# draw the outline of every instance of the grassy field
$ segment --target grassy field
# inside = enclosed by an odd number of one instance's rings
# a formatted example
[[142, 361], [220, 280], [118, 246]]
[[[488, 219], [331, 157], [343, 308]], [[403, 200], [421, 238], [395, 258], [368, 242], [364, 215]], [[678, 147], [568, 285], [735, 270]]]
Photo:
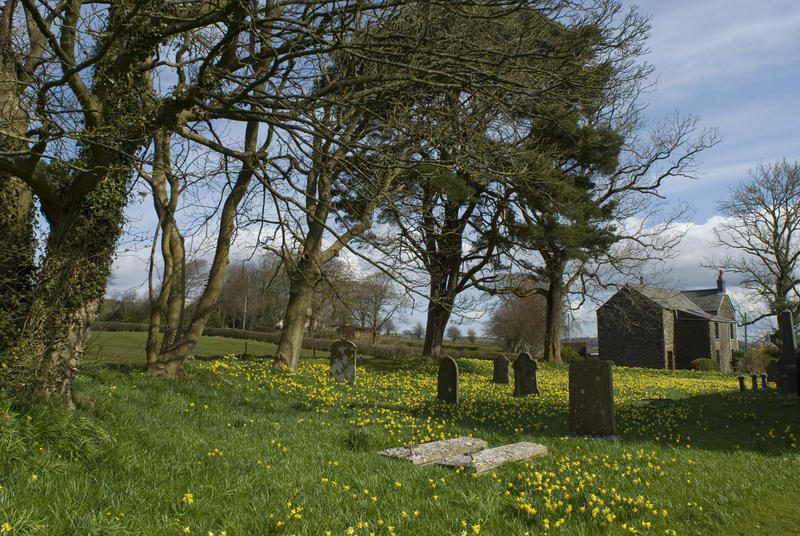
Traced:
[[[110, 363], [140, 365], [145, 365], [145, 346], [147, 334], [143, 332], [101, 331], [93, 334], [84, 359], [84, 365]], [[224, 337], [202, 336], [193, 353], [198, 356], [222, 356], [228, 354], [250, 354], [258, 356], [273, 356], [277, 347], [273, 344], [251, 340]], [[443, 345], [443, 352], [455, 355], [462, 349], [492, 352], [499, 351], [498, 347], [479, 342], [473, 343], [444, 340]], [[379, 343], [418, 346], [421, 352], [422, 340], [388, 337], [381, 337]], [[301, 353], [302, 358], [328, 357], [330, 353], [303, 349]]]
[[[614, 379], [619, 441], [568, 437], [567, 367], [545, 363], [540, 369], [541, 397], [512, 398], [512, 387], [491, 384], [491, 363], [461, 359], [461, 404], [447, 405], [436, 402], [436, 367], [420, 361], [393, 367], [363, 358], [354, 387], [329, 379], [326, 361], [307, 359], [296, 374], [273, 370], [267, 362], [227, 359], [191, 362], [187, 380], [170, 382], [99, 366], [85, 368], [78, 382], [83, 408], [71, 419], [38, 407], [18, 415], [0, 406], [0, 530], [16, 535], [329, 535], [576, 535], [637, 534], [797, 535], [800, 531], [800, 455], [800, 402], [767, 390], [738, 392], [736, 377], [717, 373], [675, 372], [614, 368]], [[550, 454], [526, 463], [508, 464], [483, 477], [433, 466], [421, 467], [375, 455], [375, 451], [401, 444], [460, 436], [479, 436], [494, 446], [522, 440], [546, 444]], [[673, 405], [649, 406], [638, 403], [644, 398], [672, 398]]]

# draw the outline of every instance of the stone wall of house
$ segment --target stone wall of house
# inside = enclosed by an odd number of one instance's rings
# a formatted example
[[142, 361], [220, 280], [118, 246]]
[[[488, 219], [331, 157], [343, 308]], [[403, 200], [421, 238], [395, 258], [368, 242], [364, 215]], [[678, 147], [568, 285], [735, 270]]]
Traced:
[[673, 354], [673, 364], [675, 357], [675, 350], [674, 346], [675, 334], [675, 315], [674, 310], [662, 309], [662, 319], [664, 343], [664, 362], [662, 368], [670, 369], [668, 356], [669, 352]]
[[675, 343], [676, 369], [689, 369], [691, 361], [700, 358], [710, 358], [711, 343], [713, 342], [712, 336], [713, 324], [706, 319], [696, 318], [678, 318], [676, 322], [675, 339]]
[[[731, 330], [734, 324], [726, 322], [709, 322], [710, 358], [719, 363], [721, 372], [730, 372], [732, 368], [731, 365], [732, 351]], [[719, 330], [719, 335], [717, 338], [717, 325]]]
[[665, 368], [664, 332], [662, 308], [640, 294], [624, 287], [597, 310], [599, 359], [613, 361], [616, 365], [654, 368]]

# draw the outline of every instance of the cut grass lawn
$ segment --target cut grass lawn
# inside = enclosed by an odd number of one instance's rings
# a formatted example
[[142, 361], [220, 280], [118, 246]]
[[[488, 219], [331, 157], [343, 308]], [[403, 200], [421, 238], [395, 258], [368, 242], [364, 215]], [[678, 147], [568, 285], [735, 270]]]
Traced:
[[[229, 359], [190, 363], [186, 380], [171, 382], [97, 366], [85, 369], [77, 384], [85, 404], [76, 417], [66, 418], [39, 407], [18, 415], [0, 408], [0, 530], [6, 522], [12, 534], [61, 535], [363, 535], [465, 535], [748, 534], [797, 535], [800, 522], [799, 400], [782, 397], [773, 390], [739, 392], [735, 375], [614, 368], [614, 383], [620, 441], [568, 437], [567, 367], [544, 363], [540, 368], [541, 397], [513, 398], [511, 386], [492, 385], [490, 362], [461, 360], [461, 403], [451, 406], [435, 401], [436, 367], [422, 361], [395, 366], [362, 358], [356, 386], [329, 379], [326, 361], [307, 359], [296, 374], [273, 370], [269, 362]], [[483, 477], [432, 466], [417, 466], [375, 455], [375, 451], [401, 444], [453, 437], [474, 434], [493, 446], [520, 441], [545, 443], [550, 454], [526, 463], [508, 464]], [[672, 398], [675, 404], [659, 406], [641, 405], [639, 399]]]

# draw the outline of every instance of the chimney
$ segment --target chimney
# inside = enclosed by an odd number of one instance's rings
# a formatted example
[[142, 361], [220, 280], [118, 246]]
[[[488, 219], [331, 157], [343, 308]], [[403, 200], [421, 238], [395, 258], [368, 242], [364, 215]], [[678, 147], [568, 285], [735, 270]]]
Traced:
[[725, 282], [723, 276], [723, 271], [721, 268], [719, 271], [719, 275], [717, 279], [717, 289], [718, 293], [724, 293], [725, 291]]

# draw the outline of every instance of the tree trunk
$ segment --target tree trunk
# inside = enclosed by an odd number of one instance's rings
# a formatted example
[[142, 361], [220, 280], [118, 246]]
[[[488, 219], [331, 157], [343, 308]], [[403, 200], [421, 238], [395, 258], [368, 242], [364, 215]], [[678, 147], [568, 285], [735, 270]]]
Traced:
[[[185, 299], [185, 254], [183, 240], [174, 221], [174, 215], [178, 192], [174, 180], [169, 181], [173, 190], [170, 197], [171, 209], [165, 213], [167, 225], [161, 244], [167, 246], [165, 250], [165, 266], [168, 259], [172, 266], [171, 274], [173, 279], [170, 283], [178, 286], [169, 289], [167, 309], [168, 329], [156, 358], [148, 361], [148, 375], [170, 379], [177, 379], [185, 373], [183, 364], [196, 345], [210, 316], [217, 308], [218, 298], [222, 287], [225, 271], [230, 261], [230, 248], [234, 230], [236, 213], [254, 175], [252, 161], [244, 159], [234, 185], [223, 204], [214, 258], [209, 273], [207, 283], [194, 311], [190, 324], [184, 331], [182, 325], [183, 304]], [[251, 120], [246, 126], [244, 147], [247, 154], [254, 154], [257, 148], [259, 123]], [[167, 158], [161, 165], [166, 171], [170, 163]], [[168, 137], [162, 141], [168, 144]]]
[[12, 365], [18, 372], [13, 390], [23, 398], [37, 394], [59, 401], [68, 412], [75, 408], [72, 398], [72, 381], [85, 351], [90, 327], [98, 312], [112, 263], [116, 242], [121, 232], [126, 192], [127, 174], [119, 173], [106, 178], [93, 194], [64, 209], [44, 206], [50, 227], [45, 256], [38, 273], [32, 301], [22, 333], [14, 348], [17, 358]]
[[15, 178], [5, 179], [0, 184], [0, 353], [14, 345], [20, 334], [25, 318], [25, 313], [31, 305], [35, 268], [35, 246], [36, 242], [33, 225], [34, 217], [33, 196], [28, 186]]
[[290, 274], [290, 293], [279, 343], [274, 360], [273, 365], [280, 368], [285, 367], [293, 371], [297, 370], [306, 322], [311, 316], [311, 311], [314, 281], [309, 281], [306, 273], [299, 267]]
[[558, 362], [562, 362], [561, 355], [560, 335], [561, 331], [561, 321], [564, 293], [563, 284], [560, 278], [550, 280], [546, 295], [546, 312], [544, 354], [543, 358], [545, 361]]
[[435, 299], [430, 299], [428, 306], [425, 339], [423, 347], [423, 355], [433, 357], [439, 360], [446, 326], [449, 320], [452, 304], [452, 300], [446, 300], [447, 304], [442, 302], [442, 296]]

